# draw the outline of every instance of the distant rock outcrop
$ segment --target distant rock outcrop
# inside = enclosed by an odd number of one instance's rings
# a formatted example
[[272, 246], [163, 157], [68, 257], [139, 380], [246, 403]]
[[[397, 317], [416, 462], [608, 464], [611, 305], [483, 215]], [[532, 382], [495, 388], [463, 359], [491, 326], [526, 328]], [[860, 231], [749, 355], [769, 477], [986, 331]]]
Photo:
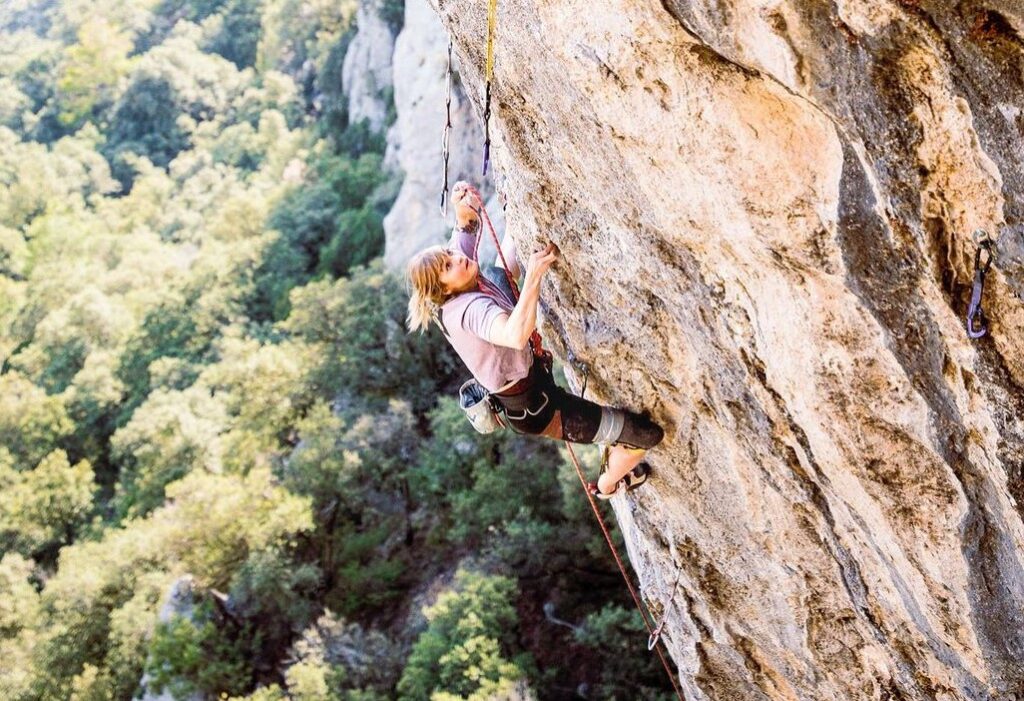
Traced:
[[[173, 617], [178, 616], [191, 619], [195, 607], [194, 590], [194, 580], [192, 576], [186, 575], [177, 579], [171, 586], [161, 606], [157, 619], [162, 623], [168, 623]], [[150, 689], [151, 682], [148, 674], [145, 674], [140, 683], [139, 701], [182, 701], [171, 693], [169, 689], [165, 689], [158, 694]], [[193, 694], [183, 701], [204, 701], [204, 695], [198, 692]]]
[[[740, 0], [566, 1], [500, 0], [492, 129], [505, 146], [494, 155], [521, 252], [547, 238], [564, 254], [543, 291], [547, 340], [590, 365], [590, 390], [601, 400], [652, 410], [670, 429], [667, 442], [653, 454], [654, 479], [633, 495], [612, 500], [644, 591], [657, 616], [668, 616], [664, 638], [689, 700], [800, 699], [834, 701], [901, 699], [1000, 701], [1024, 697], [1024, 422], [1024, 173], [1024, 12], [1018, 2], [917, 0], [744, 2]], [[480, 100], [486, 35], [486, 2], [433, 0], [455, 42], [469, 96]], [[972, 231], [980, 227], [999, 239], [985, 298], [991, 333], [972, 343], [963, 330], [973, 271]]]
[[367, 120], [372, 130], [379, 131], [384, 128], [392, 90], [392, 58], [395, 40], [390, 27], [381, 15], [382, 0], [359, 0], [355, 20], [357, 31], [345, 54], [342, 72], [342, 82], [344, 93], [348, 100], [348, 116], [350, 124]]

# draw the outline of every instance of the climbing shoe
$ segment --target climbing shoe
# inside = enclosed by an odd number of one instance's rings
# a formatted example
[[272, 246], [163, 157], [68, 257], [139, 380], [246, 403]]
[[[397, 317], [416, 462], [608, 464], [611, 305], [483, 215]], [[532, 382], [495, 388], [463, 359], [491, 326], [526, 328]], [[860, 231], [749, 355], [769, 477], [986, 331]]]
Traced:
[[624, 477], [617, 483], [616, 488], [613, 492], [607, 494], [600, 491], [597, 482], [592, 482], [588, 483], [588, 490], [592, 496], [603, 500], [607, 500], [621, 492], [628, 492], [634, 490], [646, 481], [651, 471], [649, 464], [645, 462], [642, 462], [637, 465]]

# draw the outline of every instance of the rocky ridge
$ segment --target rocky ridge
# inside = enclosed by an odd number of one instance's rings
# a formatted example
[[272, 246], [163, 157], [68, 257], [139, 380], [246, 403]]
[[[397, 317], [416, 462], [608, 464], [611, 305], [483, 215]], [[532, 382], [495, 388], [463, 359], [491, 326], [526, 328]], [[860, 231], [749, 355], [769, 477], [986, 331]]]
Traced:
[[[643, 589], [655, 615], [668, 617], [664, 638], [688, 699], [1011, 699], [1024, 697], [1024, 525], [1021, 518], [1024, 454], [1024, 304], [1024, 184], [1018, 165], [1024, 155], [1024, 12], [1009, 0], [945, 2], [918, 0], [608, 2], [500, 0], [494, 109], [495, 161], [521, 252], [549, 238], [564, 254], [543, 294], [546, 332], [562, 356], [589, 364], [591, 392], [601, 400], [651, 410], [669, 427], [669, 437], [653, 456], [656, 478], [634, 495], [612, 501]], [[432, 0], [456, 47], [468, 92], [479, 115], [487, 6], [467, 0]], [[962, 329], [973, 272], [973, 231], [982, 227], [998, 239], [985, 297], [991, 333], [972, 343]]]

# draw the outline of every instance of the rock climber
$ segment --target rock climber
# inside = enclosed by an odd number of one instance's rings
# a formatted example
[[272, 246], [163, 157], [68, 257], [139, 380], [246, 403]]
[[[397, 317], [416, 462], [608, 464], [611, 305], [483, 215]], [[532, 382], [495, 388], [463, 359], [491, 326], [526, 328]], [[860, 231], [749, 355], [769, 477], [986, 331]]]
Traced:
[[[594, 496], [606, 499], [621, 491], [632, 490], [646, 480], [651, 468], [643, 459], [647, 450], [661, 442], [664, 430], [646, 416], [616, 408], [604, 407], [569, 393], [554, 382], [550, 353], [536, 354], [532, 350], [542, 278], [560, 255], [554, 244], [532, 254], [527, 263], [520, 296], [516, 302], [508, 278], [499, 266], [480, 266], [476, 259], [477, 237], [481, 231], [480, 211], [483, 205], [476, 190], [461, 180], [451, 190], [457, 222], [447, 246], [432, 246], [413, 257], [408, 266], [410, 289], [408, 321], [409, 331], [424, 330], [434, 319], [475, 378], [498, 404], [507, 424], [518, 432], [582, 443], [607, 444], [605, 471], [587, 487]], [[500, 247], [513, 278], [518, 279], [523, 273], [511, 238], [507, 233]]]

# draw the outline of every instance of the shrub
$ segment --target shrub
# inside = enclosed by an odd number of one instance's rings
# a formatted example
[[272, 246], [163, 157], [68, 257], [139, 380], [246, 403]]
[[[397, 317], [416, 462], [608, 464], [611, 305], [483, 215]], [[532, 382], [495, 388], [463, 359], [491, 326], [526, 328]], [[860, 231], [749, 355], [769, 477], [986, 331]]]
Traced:
[[380, 16], [389, 26], [392, 32], [396, 35], [400, 32], [404, 24], [404, 18], [405, 0], [383, 0], [380, 11]]
[[47, 456], [33, 470], [19, 473], [0, 463], [0, 551], [14, 550], [30, 556], [38, 556], [48, 549], [52, 549], [71, 542], [76, 532], [92, 511], [95, 488], [92, 467], [85, 460], [71, 467], [65, 452], [57, 450]]
[[175, 616], [167, 623], [158, 623], [150, 648], [145, 670], [150, 676], [152, 689], [158, 693], [167, 688], [175, 698], [184, 698], [196, 692], [214, 695], [243, 693], [251, 686], [253, 673], [246, 658], [246, 645], [242, 640], [260, 637], [259, 632], [250, 630], [232, 632], [221, 628], [214, 622], [214, 611], [210, 602], [204, 602], [196, 608], [191, 618]]
[[439, 693], [482, 699], [499, 692], [511, 690], [525, 675], [526, 658], [511, 660], [507, 657], [512, 647], [517, 620], [512, 600], [516, 593], [515, 583], [507, 578], [460, 570], [456, 575], [454, 589], [441, 595], [436, 603], [424, 611], [429, 622], [427, 628], [416, 641], [398, 686], [400, 697], [412, 701], [429, 700]]

